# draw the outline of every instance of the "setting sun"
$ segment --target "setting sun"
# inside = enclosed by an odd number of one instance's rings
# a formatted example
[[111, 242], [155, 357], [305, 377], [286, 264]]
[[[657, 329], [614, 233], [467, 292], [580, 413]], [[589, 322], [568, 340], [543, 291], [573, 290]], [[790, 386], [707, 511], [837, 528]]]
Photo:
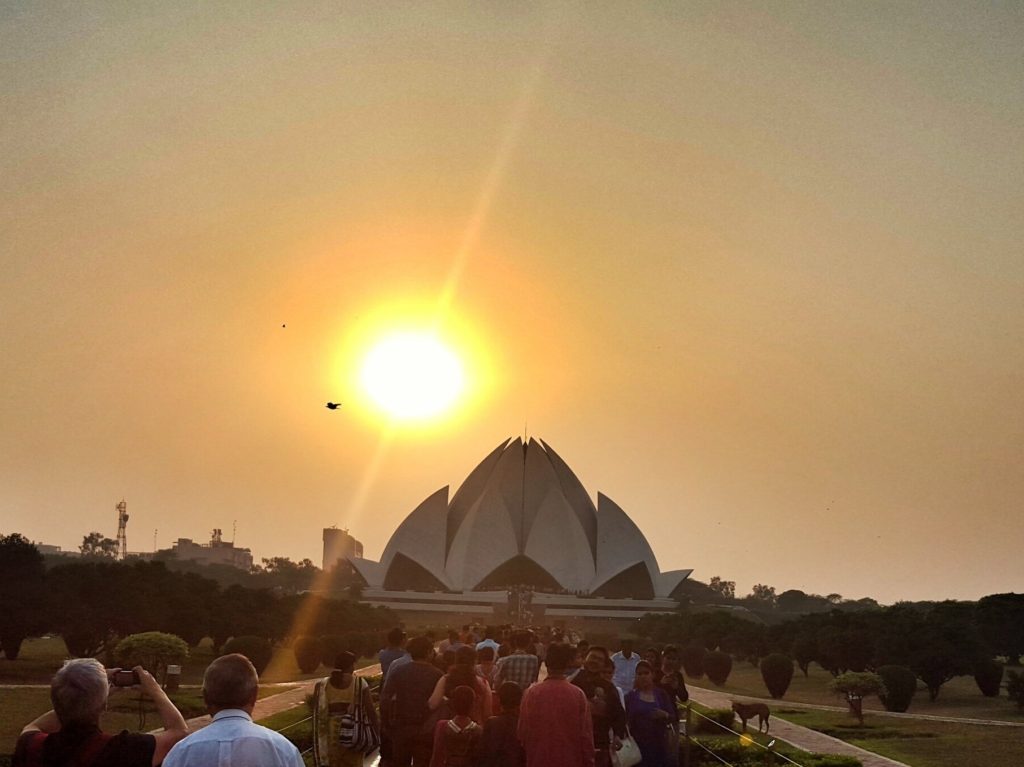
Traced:
[[393, 418], [400, 420], [423, 420], [448, 411], [465, 389], [465, 378], [462, 361], [446, 344], [430, 331], [406, 331], [392, 333], [376, 342], [366, 356], [361, 367], [360, 380], [363, 389], [380, 408]]

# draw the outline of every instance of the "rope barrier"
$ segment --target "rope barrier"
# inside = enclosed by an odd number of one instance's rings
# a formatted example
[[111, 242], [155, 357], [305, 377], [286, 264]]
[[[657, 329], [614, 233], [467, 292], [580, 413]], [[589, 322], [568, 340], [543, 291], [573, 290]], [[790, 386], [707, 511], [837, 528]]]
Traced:
[[[771, 751], [773, 755], [787, 762], [795, 767], [803, 767], [797, 762], [796, 762], [784, 754], [778, 752], [762, 744], [752, 737], [750, 737], [750, 743], [766, 751]], [[727, 727], [718, 721], [707, 716], [698, 711], [691, 708], [690, 711], [693, 713], [732, 735], [737, 735], [736, 731], [731, 727]], [[703, 748], [705, 747], [695, 740], [690, 740]]]
[[314, 717], [310, 716], [298, 721], [285, 726], [280, 729], [276, 730], [276, 732], [283, 732], [289, 729], [305, 723], [312, 720]]

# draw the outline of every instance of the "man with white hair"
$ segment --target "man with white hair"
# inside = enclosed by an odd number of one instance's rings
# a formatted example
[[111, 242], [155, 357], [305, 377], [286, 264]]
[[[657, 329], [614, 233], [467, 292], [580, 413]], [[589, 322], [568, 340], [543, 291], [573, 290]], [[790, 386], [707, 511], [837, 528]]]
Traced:
[[257, 699], [258, 675], [252, 663], [243, 655], [235, 653], [223, 656], [213, 661], [206, 669], [203, 684], [203, 698], [213, 719], [211, 723], [175, 745], [164, 760], [164, 767], [303, 767], [303, 761], [299, 751], [287, 738], [252, 721], [252, 713]]
[[99, 661], [87, 658], [67, 661], [51, 681], [51, 699], [53, 708], [23, 728], [17, 743], [13, 763], [14, 767], [47, 767], [70, 764], [80, 767], [156, 767], [161, 764], [172, 746], [189, 733], [184, 719], [153, 677], [141, 667], [134, 668], [139, 689], [153, 701], [165, 729], [156, 735], [123, 731], [116, 735], [102, 732], [99, 726], [100, 716], [106, 708], [113, 677], [120, 669], [105, 669]]

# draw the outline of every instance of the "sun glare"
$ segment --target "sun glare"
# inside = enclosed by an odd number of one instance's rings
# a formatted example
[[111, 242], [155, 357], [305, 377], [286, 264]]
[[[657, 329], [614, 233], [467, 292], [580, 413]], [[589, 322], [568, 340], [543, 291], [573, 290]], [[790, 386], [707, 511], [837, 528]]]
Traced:
[[403, 331], [385, 336], [374, 344], [363, 361], [360, 376], [361, 386], [373, 402], [392, 418], [400, 420], [423, 420], [438, 416], [451, 408], [465, 389], [465, 377], [462, 361], [436, 334], [425, 331]]

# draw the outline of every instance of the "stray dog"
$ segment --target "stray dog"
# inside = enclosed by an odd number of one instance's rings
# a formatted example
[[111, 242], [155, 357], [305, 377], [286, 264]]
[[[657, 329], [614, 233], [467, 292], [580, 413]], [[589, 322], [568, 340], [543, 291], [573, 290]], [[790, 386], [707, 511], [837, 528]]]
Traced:
[[732, 709], [742, 722], [742, 728], [745, 733], [747, 726], [747, 721], [755, 716], [758, 716], [758, 732], [761, 733], [761, 727], [764, 726], [764, 732], [767, 733], [769, 728], [770, 709], [763, 703], [742, 703], [733, 701], [732, 704]]

